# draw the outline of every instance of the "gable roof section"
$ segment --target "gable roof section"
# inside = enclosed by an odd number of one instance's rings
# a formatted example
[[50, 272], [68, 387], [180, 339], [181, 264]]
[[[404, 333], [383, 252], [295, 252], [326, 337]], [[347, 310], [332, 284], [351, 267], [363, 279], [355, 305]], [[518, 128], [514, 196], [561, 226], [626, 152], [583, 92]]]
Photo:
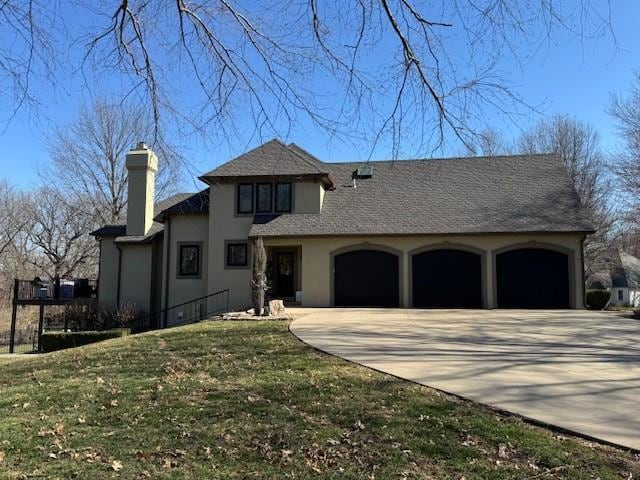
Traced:
[[161, 210], [157, 208], [155, 210], [154, 220], [162, 222], [168, 215], [204, 214], [209, 212], [209, 189], [206, 189], [197, 193], [190, 194], [186, 194], [184, 199]]
[[273, 139], [229, 161], [205, 174], [200, 177], [203, 181], [240, 177], [304, 176], [315, 176], [325, 179], [328, 186], [331, 182], [328, 178], [327, 164], [320, 161], [312, 155], [294, 144], [286, 145], [279, 140]]
[[626, 281], [628, 287], [636, 289], [640, 288], [640, 259], [637, 258], [629, 254], [620, 251], [620, 259], [624, 273]]
[[[335, 182], [335, 190], [325, 193], [321, 214], [286, 214], [265, 219], [257, 218], [250, 231], [250, 236], [289, 236], [463, 234], [555, 232], [592, 232], [593, 228], [586, 215], [559, 156], [555, 155], [521, 155], [513, 156], [347, 163], [324, 164]], [[365, 164], [373, 167], [373, 177], [357, 181], [356, 189], [352, 184], [352, 171]]]
[[164, 228], [163, 224], [155, 220], [158, 217], [164, 212], [182, 203], [192, 197], [199, 194], [189, 193], [178, 193], [157, 202], [154, 206], [154, 221], [148, 233], [143, 236], [126, 236], [126, 224], [122, 224], [106, 225], [90, 233], [90, 235], [100, 238], [112, 237], [116, 237], [114, 241], [118, 243], [143, 243], [152, 240], [158, 234], [162, 232]]
[[619, 250], [615, 250], [608, 255], [608, 267], [592, 274], [587, 281], [587, 288], [596, 288], [598, 283], [605, 288], [625, 288], [640, 289], [640, 259]]

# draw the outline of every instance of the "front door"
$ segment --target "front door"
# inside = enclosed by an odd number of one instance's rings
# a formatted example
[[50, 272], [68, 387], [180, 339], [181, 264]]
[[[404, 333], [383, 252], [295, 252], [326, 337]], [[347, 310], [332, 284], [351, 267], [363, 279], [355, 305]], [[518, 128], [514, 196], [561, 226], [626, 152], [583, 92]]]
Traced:
[[291, 298], [295, 297], [295, 252], [287, 251], [275, 252], [275, 261], [274, 296], [281, 298]]

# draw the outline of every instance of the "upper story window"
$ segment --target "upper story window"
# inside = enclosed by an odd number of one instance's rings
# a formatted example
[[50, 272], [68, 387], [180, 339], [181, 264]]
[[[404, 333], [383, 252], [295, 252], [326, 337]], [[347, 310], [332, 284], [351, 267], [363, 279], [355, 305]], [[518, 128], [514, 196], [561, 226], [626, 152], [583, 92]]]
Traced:
[[243, 214], [248, 214], [253, 213], [254, 191], [254, 185], [247, 183], [245, 184], [238, 184], [237, 191], [237, 212]]
[[279, 213], [286, 213], [291, 212], [291, 183], [284, 183], [280, 182], [276, 183], [275, 190], [275, 211]]
[[241, 183], [237, 184], [236, 195], [236, 212], [239, 214], [251, 214], [255, 212], [260, 214], [277, 213], [290, 213], [292, 210], [292, 184], [289, 182], [280, 182], [272, 183], [266, 182], [257, 184], [247, 183]]
[[270, 183], [257, 183], [256, 208], [256, 213], [271, 213], [273, 206], [272, 190], [273, 185]]

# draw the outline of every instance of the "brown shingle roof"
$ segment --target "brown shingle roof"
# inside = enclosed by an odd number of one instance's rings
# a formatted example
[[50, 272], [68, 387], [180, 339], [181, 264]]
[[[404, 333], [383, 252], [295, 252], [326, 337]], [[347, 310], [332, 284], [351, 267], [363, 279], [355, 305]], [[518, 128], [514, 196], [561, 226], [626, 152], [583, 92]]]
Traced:
[[245, 153], [201, 176], [204, 181], [210, 180], [239, 177], [286, 176], [317, 176], [328, 180], [327, 164], [320, 161], [304, 150], [294, 144], [288, 146], [276, 139], [274, 139]]
[[189, 193], [178, 193], [159, 201], [154, 205], [154, 221], [148, 233], [143, 236], [126, 236], [126, 224], [106, 225], [90, 233], [90, 235], [100, 238], [109, 237], [116, 237], [115, 241], [119, 243], [137, 243], [149, 241], [156, 235], [163, 231], [164, 227], [162, 223], [155, 221], [156, 217], [160, 216], [164, 212], [174, 207], [199, 194]]
[[514, 156], [371, 162], [366, 164], [374, 167], [371, 179], [357, 180], [357, 188], [352, 187], [352, 172], [367, 162], [323, 164], [335, 181], [335, 191], [326, 192], [321, 214], [286, 214], [269, 218], [258, 218], [250, 230], [250, 236], [293, 236], [455, 234], [533, 232], [589, 232], [593, 229], [584, 212], [560, 158], [555, 155], [523, 155]]

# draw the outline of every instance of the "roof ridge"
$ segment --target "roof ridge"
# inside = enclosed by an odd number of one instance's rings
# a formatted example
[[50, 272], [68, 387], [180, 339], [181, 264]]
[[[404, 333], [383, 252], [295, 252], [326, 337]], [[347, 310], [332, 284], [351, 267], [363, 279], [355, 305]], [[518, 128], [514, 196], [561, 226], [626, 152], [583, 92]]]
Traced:
[[[318, 159], [313, 155], [301, 147], [296, 144], [292, 142], [288, 145], [285, 145], [288, 150], [302, 160], [311, 166], [312, 166], [318, 170], [318, 173], [327, 173], [320, 170], [319, 165], [316, 164], [316, 162], [323, 164], [327, 163]], [[312, 160], [303, 156], [298, 152], [291, 148], [292, 146], [302, 151], [306, 154], [316, 160], [312, 162]]]
[[534, 154], [507, 154], [488, 156], [447, 157], [419, 158], [393, 159], [365, 160], [332, 161], [330, 162], [322, 162], [323, 164], [334, 165], [368, 163], [391, 163], [414, 162], [441, 161], [470, 161], [512, 158], [535, 157], [560, 157], [560, 154], [556, 153], [538, 153]]

